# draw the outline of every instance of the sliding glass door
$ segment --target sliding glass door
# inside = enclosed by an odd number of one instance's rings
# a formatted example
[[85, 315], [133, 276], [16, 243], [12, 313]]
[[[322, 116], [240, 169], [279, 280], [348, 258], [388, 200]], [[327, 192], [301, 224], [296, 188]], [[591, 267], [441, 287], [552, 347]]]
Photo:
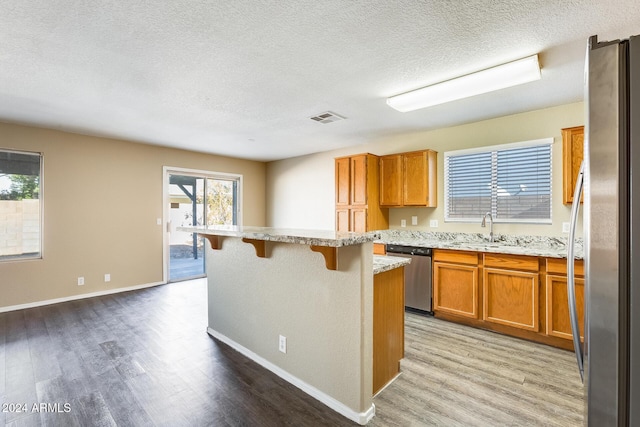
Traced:
[[167, 203], [166, 209], [168, 268], [168, 282], [178, 281], [205, 276], [205, 270], [204, 263], [205, 259], [204, 242], [197, 234], [178, 230], [179, 227], [209, 225], [238, 225], [238, 196], [240, 180], [240, 176], [225, 175], [196, 171], [174, 170], [168, 169], [165, 173], [165, 186], [166, 190], [165, 199]]

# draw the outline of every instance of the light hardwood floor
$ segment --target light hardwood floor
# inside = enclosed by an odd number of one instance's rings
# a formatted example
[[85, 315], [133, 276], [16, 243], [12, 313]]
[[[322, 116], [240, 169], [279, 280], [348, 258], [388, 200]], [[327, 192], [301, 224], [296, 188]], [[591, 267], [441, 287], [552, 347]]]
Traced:
[[370, 425], [381, 426], [583, 426], [583, 390], [573, 353], [551, 347], [464, 326], [429, 317], [406, 313], [405, 358], [402, 363], [402, 375], [374, 399], [376, 406], [376, 416]]
[[[0, 403], [27, 403], [27, 412], [0, 412], [0, 426], [227, 426], [350, 426], [354, 424], [266, 370], [206, 334], [206, 286], [203, 279], [125, 293], [0, 314]], [[582, 424], [582, 389], [571, 353], [414, 314], [406, 314], [406, 357], [402, 363], [403, 375], [374, 399], [377, 414], [370, 426], [577, 426]], [[32, 403], [60, 403], [55, 411], [32, 412]], [[64, 403], [68, 403], [71, 411], [65, 412]]]

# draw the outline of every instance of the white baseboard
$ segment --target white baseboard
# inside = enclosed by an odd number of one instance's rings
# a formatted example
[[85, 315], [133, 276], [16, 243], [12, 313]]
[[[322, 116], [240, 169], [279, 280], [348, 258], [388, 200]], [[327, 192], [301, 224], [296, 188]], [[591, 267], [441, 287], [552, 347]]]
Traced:
[[300, 389], [306, 393], [347, 418], [361, 425], [365, 425], [372, 419], [375, 414], [375, 405], [372, 403], [370, 408], [363, 412], [357, 412], [330, 396], [296, 377], [260, 356], [250, 350], [211, 328], [207, 328], [208, 334], [223, 342], [247, 357]]
[[165, 284], [165, 282], [155, 282], [151, 283], [145, 284], [122, 288], [117, 288], [94, 292], [92, 293], [82, 294], [48, 300], [46, 300], [12, 306], [0, 307], [0, 313], [25, 309], [43, 306], [65, 302], [113, 294], [147, 288]]

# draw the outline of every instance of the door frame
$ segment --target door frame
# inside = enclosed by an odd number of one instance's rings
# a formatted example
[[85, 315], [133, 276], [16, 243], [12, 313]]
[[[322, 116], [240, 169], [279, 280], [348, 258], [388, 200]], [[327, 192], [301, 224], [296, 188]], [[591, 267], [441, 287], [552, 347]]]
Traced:
[[163, 215], [162, 224], [163, 246], [162, 250], [163, 256], [163, 283], [168, 283], [169, 279], [169, 226], [170, 212], [168, 204], [169, 200], [169, 174], [192, 176], [225, 180], [236, 180], [238, 181], [236, 198], [237, 196], [236, 204], [237, 208], [236, 217], [238, 226], [242, 226], [242, 213], [243, 175], [232, 173], [219, 172], [196, 169], [168, 166], [163, 166], [163, 172], [162, 177], [163, 181], [162, 190], [162, 201], [163, 205], [162, 209]]

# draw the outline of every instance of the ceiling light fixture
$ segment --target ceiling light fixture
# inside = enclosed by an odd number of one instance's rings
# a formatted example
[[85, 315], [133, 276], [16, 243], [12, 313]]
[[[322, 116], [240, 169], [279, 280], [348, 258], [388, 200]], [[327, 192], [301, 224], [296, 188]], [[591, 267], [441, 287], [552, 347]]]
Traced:
[[539, 66], [538, 54], [463, 76], [388, 98], [387, 104], [398, 111], [405, 112], [411, 111], [481, 94], [541, 79], [540, 64]]

